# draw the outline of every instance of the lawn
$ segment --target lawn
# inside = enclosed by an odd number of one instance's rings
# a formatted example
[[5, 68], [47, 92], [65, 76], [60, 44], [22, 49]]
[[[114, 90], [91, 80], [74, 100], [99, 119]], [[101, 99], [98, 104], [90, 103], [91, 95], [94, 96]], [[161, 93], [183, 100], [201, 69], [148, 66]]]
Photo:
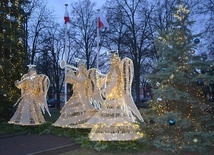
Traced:
[[[79, 149], [72, 151], [60, 154], [61, 155], [175, 155], [175, 154], [176, 153], [171, 153], [160, 151], [155, 151], [149, 150], [151, 151], [137, 152], [139, 153], [133, 152], [117, 152], [101, 151], [97, 151], [90, 149], [83, 148]], [[200, 155], [199, 153], [189, 152], [184, 152], [186, 153], [182, 153], [176, 154], [177, 155]], [[214, 153], [214, 148], [213, 148], [208, 152], [203, 154], [206, 155], [212, 155], [214, 154], [213, 151]]]
[[51, 118], [48, 114], [49, 113], [45, 113], [44, 116], [45, 120], [48, 122], [52, 122], [53, 123], [59, 118], [60, 114], [60, 110], [58, 109], [54, 109], [56, 108], [52, 109], [49, 109], [51, 114]]
[[[51, 125], [59, 118], [60, 114], [60, 110], [54, 109], [50, 109], [51, 114], [51, 118], [47, 113], [44, 116], [46, 121], [47, 122], [43, 124], [38, 126], [24, 126], [12, 125], [5, 122], [6, 123], [0, 123], [0, 134], [10, 134], [14, 135], [25, 134], [36, 134], [40, 135], [45, 134], [50, 134], [54, 135], [67, 137], [75, 140], [77, 144], [78, 144], [83, 148], [69, 152], [67, 152], [60, 155], [133, 155], [174, 155], [172, 154], [161, 151], [157, 151], [155, 148], [151, 148], [144, 140], [144, 139], [137, 141], [115, 142], [94, 142], [90, 141], [88, 137], [88, 133], [90, 132], [90, 129], [75, 129], [65, 128], [55, 127]], [[214, 151], [214, 149], [212, 146], [210, 153], [206, 153], [206, 155], [212, 155]], [[200, 155], [197, 153], [189, 153], [185, 152], [185, 155]], [[180, 154], [176, 154], [179, 155], [183, 155], [182, 153]]]
[[[160, 152], [154, 151], [145, 152], [141, 153], [143, 152], [139, 153], [133, 152], [134, 153], [128, 152], [130, 153], [124, 152], [116, 152], [100, 151], [96, 151], [91, 149], [81, 148], [83, 149], [79, 149], [69, 152], [67, 152], [59, 155], [166, 155], [165, 153], [158, 151]], [[167, 155], [169, 155], [168, 153]]]

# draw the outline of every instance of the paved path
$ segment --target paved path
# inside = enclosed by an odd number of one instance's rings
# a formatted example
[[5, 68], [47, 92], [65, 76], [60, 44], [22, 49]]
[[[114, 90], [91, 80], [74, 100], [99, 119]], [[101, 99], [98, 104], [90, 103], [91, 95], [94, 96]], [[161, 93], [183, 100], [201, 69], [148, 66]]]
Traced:
[[9, 135], [1, 135], [0, 138], [0, 155], [57, 155], [64, 152], [68, 152], [79, 148], [81, 147], [74, 142], [74, 141], [68, 138], [64, 137], [60, 137], [52, 135], [21, 135], [17, 136]]

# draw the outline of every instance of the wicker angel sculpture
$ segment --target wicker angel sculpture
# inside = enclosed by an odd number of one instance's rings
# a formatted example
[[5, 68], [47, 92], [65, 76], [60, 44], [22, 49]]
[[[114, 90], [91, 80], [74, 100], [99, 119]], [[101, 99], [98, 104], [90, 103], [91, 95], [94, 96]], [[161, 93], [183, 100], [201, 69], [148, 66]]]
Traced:
[[[94, 70], [87, 71], [86, 67], [83, 62], [82, 64], [81, 61], [77, 69], [73, 66], [69, 65], [66, 66], [68, 71], [67, 74], [66, 81], [71, 84], [73, 89], [73, 93], [71, 97], [64, 106], [61, 111], [61, 114], [57, 121], [52, 125], [56, 126], [70, 128], [91, 128], [91, 124], [85, 124], [88, 120], [98, 112], [99, 106], [100, 104], [93, 105], [93, 103], [103, 103], [102, 98], [99, 97], [99, 92], [97, 91], [98, 89], [95, 84], [90, 78], [92, 76], [91, 73]], [[94, 96], [93, 91], [96, 91], [97, 95], [98, 96]], [[94, 100], [94, 97], [98, 98]]]
[[50, 116], [50, 113], [47, 105], [46, 98], [47, 92], [50, 84], [49, 79], [46, 75], [41, 74], [37, 74], [35, 67], [35, 65], [28, 65], [29, 68], [28, 73], [22, 76], [21, 81], [16, 81], [15, 84], [17, 88], [21, 89], [21, 96], [18, 100], [14, 106], [18, 105], [17, 109], [15, 113], [8, 123], [12, 124], [23, 125], [39, 125], [45, 122], [45, 120], [42, 114], [42, 110], [44, 114], [46, 110]]
[[107, 79], [105, 93], [105, 99], [104, 103], [98, 113], [89, 120], [86, 124], [93, 124], [92, 130], [89, 135], [90, 140], [95, 141], [117, 141], [134, 140], [142, 137], [144, 135], [140, 131], [139, 124], [137, 121], [137, 117], [140, 122], [144, 122], [144, 121], [140, 113], [134, 103], [131, 94], [131, 87], [133, 76], [133, 63], [129, 58], [125, 58], [121, 61], [118, 55], [114, 53], [111, 57], [109, 74], [108, 72]]

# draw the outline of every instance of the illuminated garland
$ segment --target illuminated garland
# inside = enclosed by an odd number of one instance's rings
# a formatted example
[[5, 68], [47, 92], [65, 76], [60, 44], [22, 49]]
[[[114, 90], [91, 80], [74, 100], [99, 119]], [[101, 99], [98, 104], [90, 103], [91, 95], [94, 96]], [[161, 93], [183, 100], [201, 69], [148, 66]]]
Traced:
[[27, 57], [26, 50], [25, 52], [24, 45], [24, 19], [26, 14], [21, 6], [23, 6], [28, 2], [26, 1], [14, 0], [10, 2], [10, 0], [0, 1], [0, 36], [0, 93], [0, 100], [1, 100], [3, 104], [2, 105], [14, 102], [17, 98], [19, 94], [17, 89], [15, 88], [14, 84], [14, 80], [20, 78], [24, 71], [24, 62]]

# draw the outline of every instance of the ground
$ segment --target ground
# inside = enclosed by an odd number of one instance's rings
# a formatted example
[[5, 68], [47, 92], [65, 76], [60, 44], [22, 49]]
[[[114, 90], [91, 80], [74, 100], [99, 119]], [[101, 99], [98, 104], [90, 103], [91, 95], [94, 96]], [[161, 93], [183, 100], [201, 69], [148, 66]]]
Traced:
[[[51, 124], [56, 121], [60, 114], [58, 109], [51, 109], [52, 117], [49, 117], [46, 113], [45, 118], [50, 124], [47, 124], [35, 127], [27, 127], [13, 126], [6, 124], [0, 124], [0, 155], [9, 155], [13, 154], [20, 155], [26, 154], [39, 155], [173, 155], [175, 154], [170, 154], [159, 150], [155, 151], [150, 149], [146, 151], [142, 152], [123, 152], [119, 151], [115, 152], [105, 151], [97, 151], [93, 149], [89, 148], [83, 148], [78, 144], [72, 138], [68, 136], [66, 138], [66, 134], [72, 134], [67, 132], [69, 129], [55, 129]], [[205, 155], [214, 155], [214, 145], [209, 152], [205, 153]], [[176, 154], [179, 155], [200, 155], [197, 153], [186, 153]], [[79, 133], [72, 129], [74, 133], [80, 135]], [[9, 134], [7, 130], [13, 131]], [[55, 134], [49, 134], [53, 132]]]

